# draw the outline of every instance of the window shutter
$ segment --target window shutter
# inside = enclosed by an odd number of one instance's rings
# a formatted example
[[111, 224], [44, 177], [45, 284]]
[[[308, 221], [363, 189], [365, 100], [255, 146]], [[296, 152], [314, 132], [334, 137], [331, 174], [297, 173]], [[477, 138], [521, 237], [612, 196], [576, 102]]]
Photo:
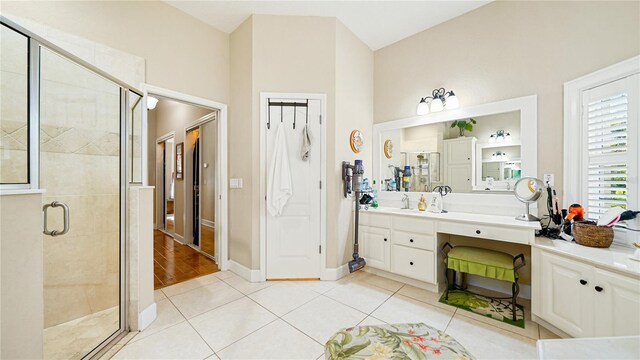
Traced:
[[583, 132], [582, 143], [582, 167], [583, 171], [582, 180], [583, 198], [587, 219], [596, 220], [611, 207], [619, 206], [625, 209], [629, 207], [631, 179], [637, 182], [634, 175], [638, 155], [634, 137], [630, 135], [630, 130], [635, 129], [638, 125], [630, 124], [630, 119], [637, 121], [630, 114], [630, 81], [625, 78], [584, 91], [582, 99], [582, 126]]

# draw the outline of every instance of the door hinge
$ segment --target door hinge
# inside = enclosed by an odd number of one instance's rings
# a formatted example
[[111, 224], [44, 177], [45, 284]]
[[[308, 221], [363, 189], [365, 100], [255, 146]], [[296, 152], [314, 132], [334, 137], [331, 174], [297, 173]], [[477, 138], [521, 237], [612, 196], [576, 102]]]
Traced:
[[319, 245], [319, 252], [321, 255], [321, 245]]
[[322, 115], [320, 115], [319, 118], [320, 124], [322, 124]]
[[322, 189], [322, 181], [320, 181], [319, 184], [319, 188]]

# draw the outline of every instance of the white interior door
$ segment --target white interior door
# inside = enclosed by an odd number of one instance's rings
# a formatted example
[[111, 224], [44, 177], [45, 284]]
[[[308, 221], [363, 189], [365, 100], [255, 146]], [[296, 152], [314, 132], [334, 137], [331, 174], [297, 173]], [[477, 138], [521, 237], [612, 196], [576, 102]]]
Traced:
[[[285, 130], [293, 191], [280, 216], [274, 217], [266, 210], [266, 279], [299, 278], [320, 278], [320, 234], [321, 192], [320, 188], [321, 166], [320, 146], [322, 137], [320, 124], [321, 104], [320, 100], [309, 100], [308, 108], [295, 107], [295, 129], [293, 128], [294, 120], [294, 107], [284, 107], [274, 106], [270, 107], [270, 127], [266, 135], [266, 149], [267, 171], [264, 175], [267, 179], [267, 186], [269, 186], [268, 172], [271, 165], [277, 130], [282, 125]], [[312, 139], [309, 159], [303, 161], [301, 157], [302, 135], [308, 111], [308, 122]], [[295, 102], [290, 99], [271, 99], [271, 101]]]

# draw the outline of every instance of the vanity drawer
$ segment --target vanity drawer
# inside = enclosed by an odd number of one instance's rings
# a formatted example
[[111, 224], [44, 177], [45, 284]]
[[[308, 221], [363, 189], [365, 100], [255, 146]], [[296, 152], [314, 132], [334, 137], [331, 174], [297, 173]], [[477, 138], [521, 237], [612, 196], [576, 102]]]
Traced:
[[408, 277], [431, 283], [435, 283], [434, 265], [435, 259], [434, 252], [407, 247], [399, 245], [394, 245], [392, 248], [392, 259], [391, 263], [393, 272]]
[[393, 229], [396, 230], [429, 235], [433, 235], [435, 230], [435, 224], [433, 220], [423, 219], [405, 216], [393, 216]]
[[527, 244], [529, 243], [529, 238], [531, 235], [531, 230], [522, 230], [491, 225], [470, 224], [466, 223], [450, 222], [441, 221], [438, 225], [438, 232], [480, 238], [504, 241], [509, 242]]
[[391, 228], [391, 216], [384, 214], [377, 214], [365, 211], [360, 211], [359, 216], [359, 221], [360, 225], [370, 226], [384, 228]]
[[392, 236], [392, 240], [394, 244], [398, 245], [402, 245], [415, 248], [434, 251], [434, 243], [435, 241], [434, 236], [407, 232], [394, 230]]

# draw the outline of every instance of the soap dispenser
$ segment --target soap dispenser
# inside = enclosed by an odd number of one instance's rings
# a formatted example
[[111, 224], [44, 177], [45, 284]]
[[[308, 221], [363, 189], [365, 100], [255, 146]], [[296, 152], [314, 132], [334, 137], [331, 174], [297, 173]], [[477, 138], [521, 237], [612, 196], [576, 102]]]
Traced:
[[420, 199], [418, 203], [418, 210], [421, 211], [426, 211], [427, 206], [426, 202], [424, 198], [424, 195], [422, 194]]

